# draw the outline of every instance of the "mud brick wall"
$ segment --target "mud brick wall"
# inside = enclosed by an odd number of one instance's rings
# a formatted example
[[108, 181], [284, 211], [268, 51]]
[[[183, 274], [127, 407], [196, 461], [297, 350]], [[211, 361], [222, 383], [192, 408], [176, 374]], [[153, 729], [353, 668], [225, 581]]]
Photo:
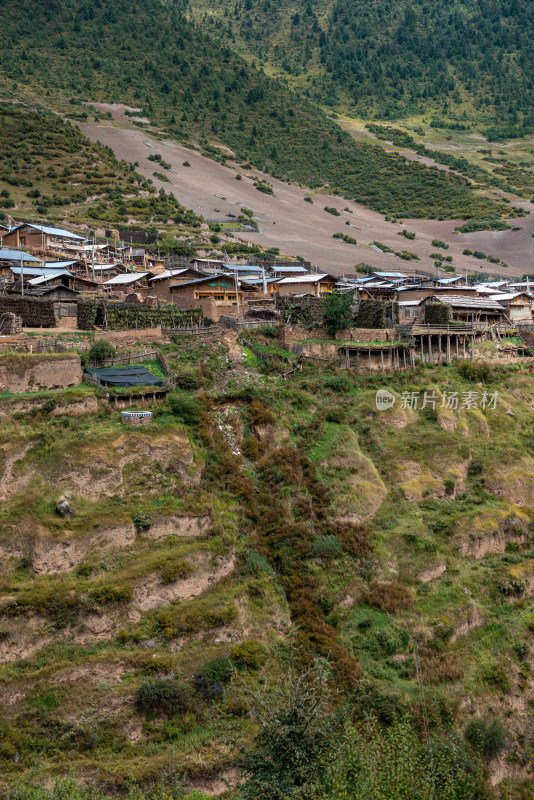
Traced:
[[0, 391], [5, 392], [19, 393], [44, 389], [62, 389], [77, 386], [82, 382], [82, 370], [79, 356], [73, 355], [33, 355], [5, 354], [0, 356]]

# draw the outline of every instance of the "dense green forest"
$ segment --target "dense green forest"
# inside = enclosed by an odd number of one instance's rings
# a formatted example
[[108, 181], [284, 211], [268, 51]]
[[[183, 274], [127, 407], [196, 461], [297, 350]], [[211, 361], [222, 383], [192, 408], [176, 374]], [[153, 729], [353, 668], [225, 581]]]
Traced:
[[457, 1], [419, 0], [411, 2], [360, 0], [356, 4], [351, 0], [236, 0], [228, 0], [213, 11], [201, 0], [191, 0], [192, 6], [213, 29], [234, 40], [244, 42], [248, 49], [279, 67], [289, 75], [306, 77], [310, 96], [334, 106], [341, 99], [363, 114], [376, 114], [386, 119], [449, 105], [453, 111], [465, 100], [495, 128], [504, 127], [509, 133], [514, 126], [531, 130], [533, 124], [533, 53], [534, 5], [528, 0], [467, 0]]
[[99, 2], [51, 0], [45, 4], [31, 0], [22, 6], [11, 0], [5, 1], [0, 12], [0, 58], [4, 74], [12, 83], [5, 89], [16, 97], [18, 86], [34, 87], [53, 103], [60, 97], [72, 100], [71, 115], [81, 117], [79, 99], [129, 102], [143, 109], [151, 121], [185, 142], [193, 138], [210, 151], [210, 142], [219, 141], [232, 149], [238, 158], [283, 179], [293, 180], [314, 187], [326, 186], [379, 211], [406, 217], [462, 218], [493, 215], [501, 211], [495, 202], [474, 194], [468, 179], [441, 171], [429, 169], [372, 146], [359, 144], [315, 107], [240, 58], [228, 47], [219, 44], [185, 19], [181, 2], [164, 5], [158, 0], [147, 0], [141, 5], [130, 0]]

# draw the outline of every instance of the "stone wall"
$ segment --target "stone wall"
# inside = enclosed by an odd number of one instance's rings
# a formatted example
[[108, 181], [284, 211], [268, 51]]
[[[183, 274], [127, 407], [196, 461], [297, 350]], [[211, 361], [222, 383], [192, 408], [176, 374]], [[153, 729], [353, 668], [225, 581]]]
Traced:
[[36, 391], [43, 389], [64, 389], [77, 386], [82, 382], [82, 370], [79, 356], [73, 355], [65, 355], [41, 354], [37, 355], [23, 354], [2, 354], [0, 358], [0, 391], [18, 393]]
[[279, 338], [282, 344], [288, 347], [295, 343], [298, 343], [308, 339], [320, 339], [331, 340], [332, 338], [327, 332], [325, 328], [318, 327], [316, 328], [307, 328], [300, 326], [281, 325], [279, 331]]

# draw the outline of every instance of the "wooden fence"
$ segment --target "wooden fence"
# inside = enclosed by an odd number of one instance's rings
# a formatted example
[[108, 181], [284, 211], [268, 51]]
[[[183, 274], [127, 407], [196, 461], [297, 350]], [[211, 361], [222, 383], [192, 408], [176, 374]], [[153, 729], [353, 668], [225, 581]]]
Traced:
[[141, 360], [152, 359], [156, 359], [158, 356], [158, 350], [143, 348], [139, 350], [131, 350], [126, 354], [107, 359], [96, 361], [96, 360], [88, 362], [87, 366], [92, 369], [100, 369], [118, 366], [122, 366], [135, 363]]
[[219, 319], [219, 323], [225, 326], [233, 329], [239, 331], [258, 328], [269, 324], [269, 322], [265, 320], [238, 319], [224, 315], [221, 315]]
[[213, 325], [211, 326], [193, 326], [171, 327], [162, 327], [162, 334], [168, 336], [184, 334], [186, 335], [203, 336], [213, 336], [219, 332], [219, 325]]

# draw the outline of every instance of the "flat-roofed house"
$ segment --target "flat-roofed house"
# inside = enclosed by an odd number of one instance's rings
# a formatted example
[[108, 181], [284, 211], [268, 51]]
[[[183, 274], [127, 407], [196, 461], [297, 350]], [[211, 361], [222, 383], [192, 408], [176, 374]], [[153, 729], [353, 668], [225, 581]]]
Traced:
[[171, 301], [171, 285], [175, 285], [200, 279], [206, 276], [194, 269], [189, 267], [166, 270], [149, 278], [149, 284], [150, 294], [155, 296], [162, 300]]
[[148, 278], [152, 274], [149, 272], [129, 272], [117, 275], [106, 281], [102, 284], [104, 288], [126, 292], [134, 292], [139, 289], [148, 289]]
[[313, 273], [306, 275], [302, 275], [282, 278], [278, 283], [278, 291], [280, 296], [309, 295], [319, 297], [332, 292], [338, 279], [332, 275], [325, 273]]
[[508, 318], [512, 323], [517, 322], [533, 322], [532, 305], [534, 298], [529, 292], [519, 292], [503, 293], [491, 295], [491, 299], [502, 305]]

